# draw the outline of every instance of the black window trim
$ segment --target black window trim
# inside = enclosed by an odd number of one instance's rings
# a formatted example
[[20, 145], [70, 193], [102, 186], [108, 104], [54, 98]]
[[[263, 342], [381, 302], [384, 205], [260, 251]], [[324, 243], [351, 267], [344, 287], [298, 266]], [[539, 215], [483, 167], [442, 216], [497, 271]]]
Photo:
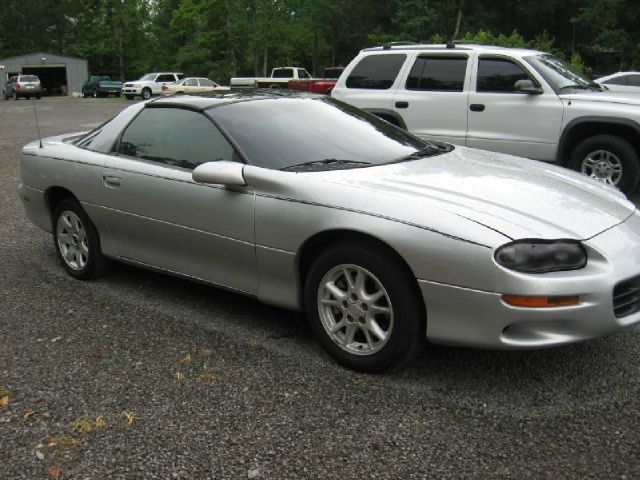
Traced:
[[168, 168], [178, 169], [184, 171], [193, 172], [194, 169], [186, 168], [155, 161], [127, 155], [119, 152], [119, 148], [123, 134], [140, 115], [148, 108], [172, 108], [186, 110], [202, 115], [217, 129], [230, 144], [239, 158], [237, 162], [245, 165], [249, 164], [246, 156], [238, 147], [235, 141], [232, 140], [224, 129], [210, 115], [205, 112], [207, 108], [203, 108], [188, 104], [155, 104], [155, 100], [146, 104], [122, 129], [117, 136], [111, 149], [108, 154], [114, 156], [119, 156], [154, 165], [159, 165]]
[[482, 91], [478, 91], [479, 69], [479, 64], [482, 59], [505, 60], [509, 61], [521, 67], [533, 82], [536, 87], [541, 88], [544, 93], [544, 88], [523, 62], [513, 57], [505, 55], [495, 54], [481, 54], [477, 56], [476, 75], [474, 89], [474, 93], [491, 94], [507, 94], [511, 95], [515, 94], [522, 95], [527, 95], [526, 93], [520, 92], [500, 92]]
[[[457, 93], [465, 93], [465, 85], [470, 64], [469, 59], [469, 55], [466, 53], [454, 53], [444, 52], [440, 53], [436, 52], [422, 52], [415, 56], [411, 65], [407, 73], [404, 85], [404, 89], [413, 92], [417, 91], [428, 92]], [[428, 90], [416, 88], [411, 88], [407, 87], [411, 72], [419, 58], [435, 58], [456, 59], [461, 58], [466, 59], [467, 63], [462, 84], [462, 90]]]

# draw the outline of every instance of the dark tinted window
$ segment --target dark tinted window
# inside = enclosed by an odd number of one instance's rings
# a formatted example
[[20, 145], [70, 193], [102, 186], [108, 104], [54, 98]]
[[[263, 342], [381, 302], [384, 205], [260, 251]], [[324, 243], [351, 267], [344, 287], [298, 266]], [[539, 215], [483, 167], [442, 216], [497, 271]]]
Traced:
[[531, 79], [522, 67], [511, 61], [504, 59], [485, 59], [481, 58], [479, 61], [478, 71], [477, 88], [477, 92], [495, 92], [510, 93], [515, 92], [515, 83], [519, 80]]
[[19, 82], [38, 82], [39, 80], [37, 76], [30, 75], [20, 76]]
[[176, 82], [174, 75], [166, 74], [162, 74], [164, 75], [159, 75], [157, 79], [156, 78], [156, 82]]
[[406, 83], [406, 88], [412, 90], [451, 91], [462, 91], [465, 77], [467, 62], [467, 58], [457, 57], [444, 57], [440, 56], [426, 57], [420, 57], [417, 58], [412, 68]]
[[603, 82], [606, 85], [625, 85], [625, 86], [629, 84], [628, 82], [629, 76], [625, 75], [621, 76], [620, 76], [609, 79]]
[[273, 78], [293, 78], [293, 70], [291, 69], [277, 69], [273, 71], [272, 79]]
[[180, 73], [175, 76], [179, 79], [178, 80], [184, 79], [185, 77], [185, 75], [181, 73]]
[[386, 163], [424, 147], [425, 143], [418, 138], [374, 116], [349, 105], [331, 99], [277, 98], [266, 98], [258, 100], [241, 102], [217, 107], [208, 111], [234, 139], [252, 164], [265, 168], [280, 169], [307, 162], [331, 159], [365, 162], [373, 164]]
[[145, 108], [133, 121], [127, 128], [122, 136], [118, 149], [119, 153], [144, 159], [175, 166], [192, 169], [202, 163], [218, 160], [234, 160], [234, 149], [209, 119], [201, 113], [175, 108]]
[[640, 87], [640, 75], [638, 74], [633, 74], [635, 75], [630, 75], [628, 81], [630, 86], [635, 86]]
[[389, 89], [393, 84], [406, 58], [406, 54], [385, 54], [381, 55], [373, 55], [365, 57], [359, 62], [351, 72], [346, 81], [347, 88], [376, 89]]

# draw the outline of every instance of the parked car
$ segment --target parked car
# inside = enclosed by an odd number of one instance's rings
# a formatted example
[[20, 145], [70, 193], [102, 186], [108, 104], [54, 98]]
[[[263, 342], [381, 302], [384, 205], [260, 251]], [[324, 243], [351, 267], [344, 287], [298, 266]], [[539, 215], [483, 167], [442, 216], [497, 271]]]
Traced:
[[181, 80], [176, 83], [164, 85], [162, 87], [162, 95], [168, 95], [188, 93], [206, 93], [218, 91], [229, 91], [230, 87], [221, 86], [209, 79], [197, 77], [189, 77]]
[[39, 100], [42, 96], [42, 89], [40, 81], [38, 77], [34, 75], [20, 75], [16, 76], [12, 76], [3, 88], [3, 94], [5, 101], [12, 97], [17, 100], [21, 97], [27, 98], [34, 97]]
[[298, 67], [279, 67], [272, 70], [270, 77], [241, 77], [231, 78], [230, 83], [231, 88], [237, 87], [238, 88], [288, 88], [288, 84], [289, 80], [308, 79], [312, 78], [306, 70], [306, 69]]
[[625, 193], [633, 192], [640, 178], [640, 96], [608, 91], [556, 57], [539, 51], [474, 45], [451, 44], [446, 45], [387, 45], [363, 50], [347, 67], [332, 92], [333, 97], [367, 110], [420, 136], [483, 149], [517, 155], [560, 164], [616, 186]]
[[609, 90], [616, 91], [634, 93], [640, 93], [640, 72], [619, 72], [594, 80], [598, 83], [606, 86]]
[[126, 98], [130, 100], [139, 95], [142, 99], [147, 100], [153, 95], [160, 95], [162, 92], [162, 86], [177, 82], [185, 77], [184, 73], [166, 72], [148, 73], [135, 81], [126, 82], [123, 87], [122, 91]]
[[88, 80], [82, 85], [82, 93], [85, 98], [90, 96], [96, 98], [112, 94], [116, 97], [121, 96], [122, 86], [122, 82], [113, 80], [108, 76], [90, 76]]
[[322, 78], [316, 79], [307, 79], [289, 80], [288, 84], [288, 88], [294, 90], [308, 91], [310, 92], [324, 94], [329, 94], [335, 85], [341, 73], [344, 69], [344, 67], [333, 67], [324, 69]]
[[340, 363], [364, 371], [381, 371], [414, 356], [428, 339], [434, 342], [506, 349], [546, 347], [595, 338], [640, 322], [640, 213], [617, 189], [559, 167], [516, 157], [423, 140], [364, 111], [320, 95], [269, 94], [249, 91], [205, 96], [176, 96], [135, 104], [92, 132], [57, 136], [27, 144], [20, 153], [21, 181], [18, 191], [29, 219], [52, 235], [59, 260], [70, 276], [84, 280], [103, 274], [108, 258], [220, 286], [281, 307], [306, 311], [311, 326], [326, 350]]

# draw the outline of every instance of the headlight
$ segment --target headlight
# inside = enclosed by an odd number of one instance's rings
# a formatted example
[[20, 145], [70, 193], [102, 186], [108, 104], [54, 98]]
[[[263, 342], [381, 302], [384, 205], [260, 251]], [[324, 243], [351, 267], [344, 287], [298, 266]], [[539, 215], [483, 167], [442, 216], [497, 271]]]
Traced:
[[496, 262], [506, 268], [525, 273], [543, 273], [557, 271], [573, 270], [583, 268], [587, 262], [587, 252], [580, 242], [573, 240], [548, 240], [526, 239], [512, 242], [502, 246], [495, 253]]

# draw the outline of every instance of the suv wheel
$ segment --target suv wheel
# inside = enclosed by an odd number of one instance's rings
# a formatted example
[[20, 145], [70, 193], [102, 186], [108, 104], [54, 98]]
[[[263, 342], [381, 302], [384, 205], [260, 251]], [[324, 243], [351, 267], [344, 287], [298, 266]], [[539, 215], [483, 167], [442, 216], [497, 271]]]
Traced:
[[579, 143], [573, 151], [568, 165], [573, 169], [591, 177], [616, 187], [627, 195], [633, 192], [640, 178], [640, 161], [634, 148], [624, 139], [616, 136], [603, 134], [588, 138]]
[[151, 98], [152, 94], [151, 90], [148, 88], [144, 88], [141, 93], [141, 96], [143, 100], [147, 100]]

